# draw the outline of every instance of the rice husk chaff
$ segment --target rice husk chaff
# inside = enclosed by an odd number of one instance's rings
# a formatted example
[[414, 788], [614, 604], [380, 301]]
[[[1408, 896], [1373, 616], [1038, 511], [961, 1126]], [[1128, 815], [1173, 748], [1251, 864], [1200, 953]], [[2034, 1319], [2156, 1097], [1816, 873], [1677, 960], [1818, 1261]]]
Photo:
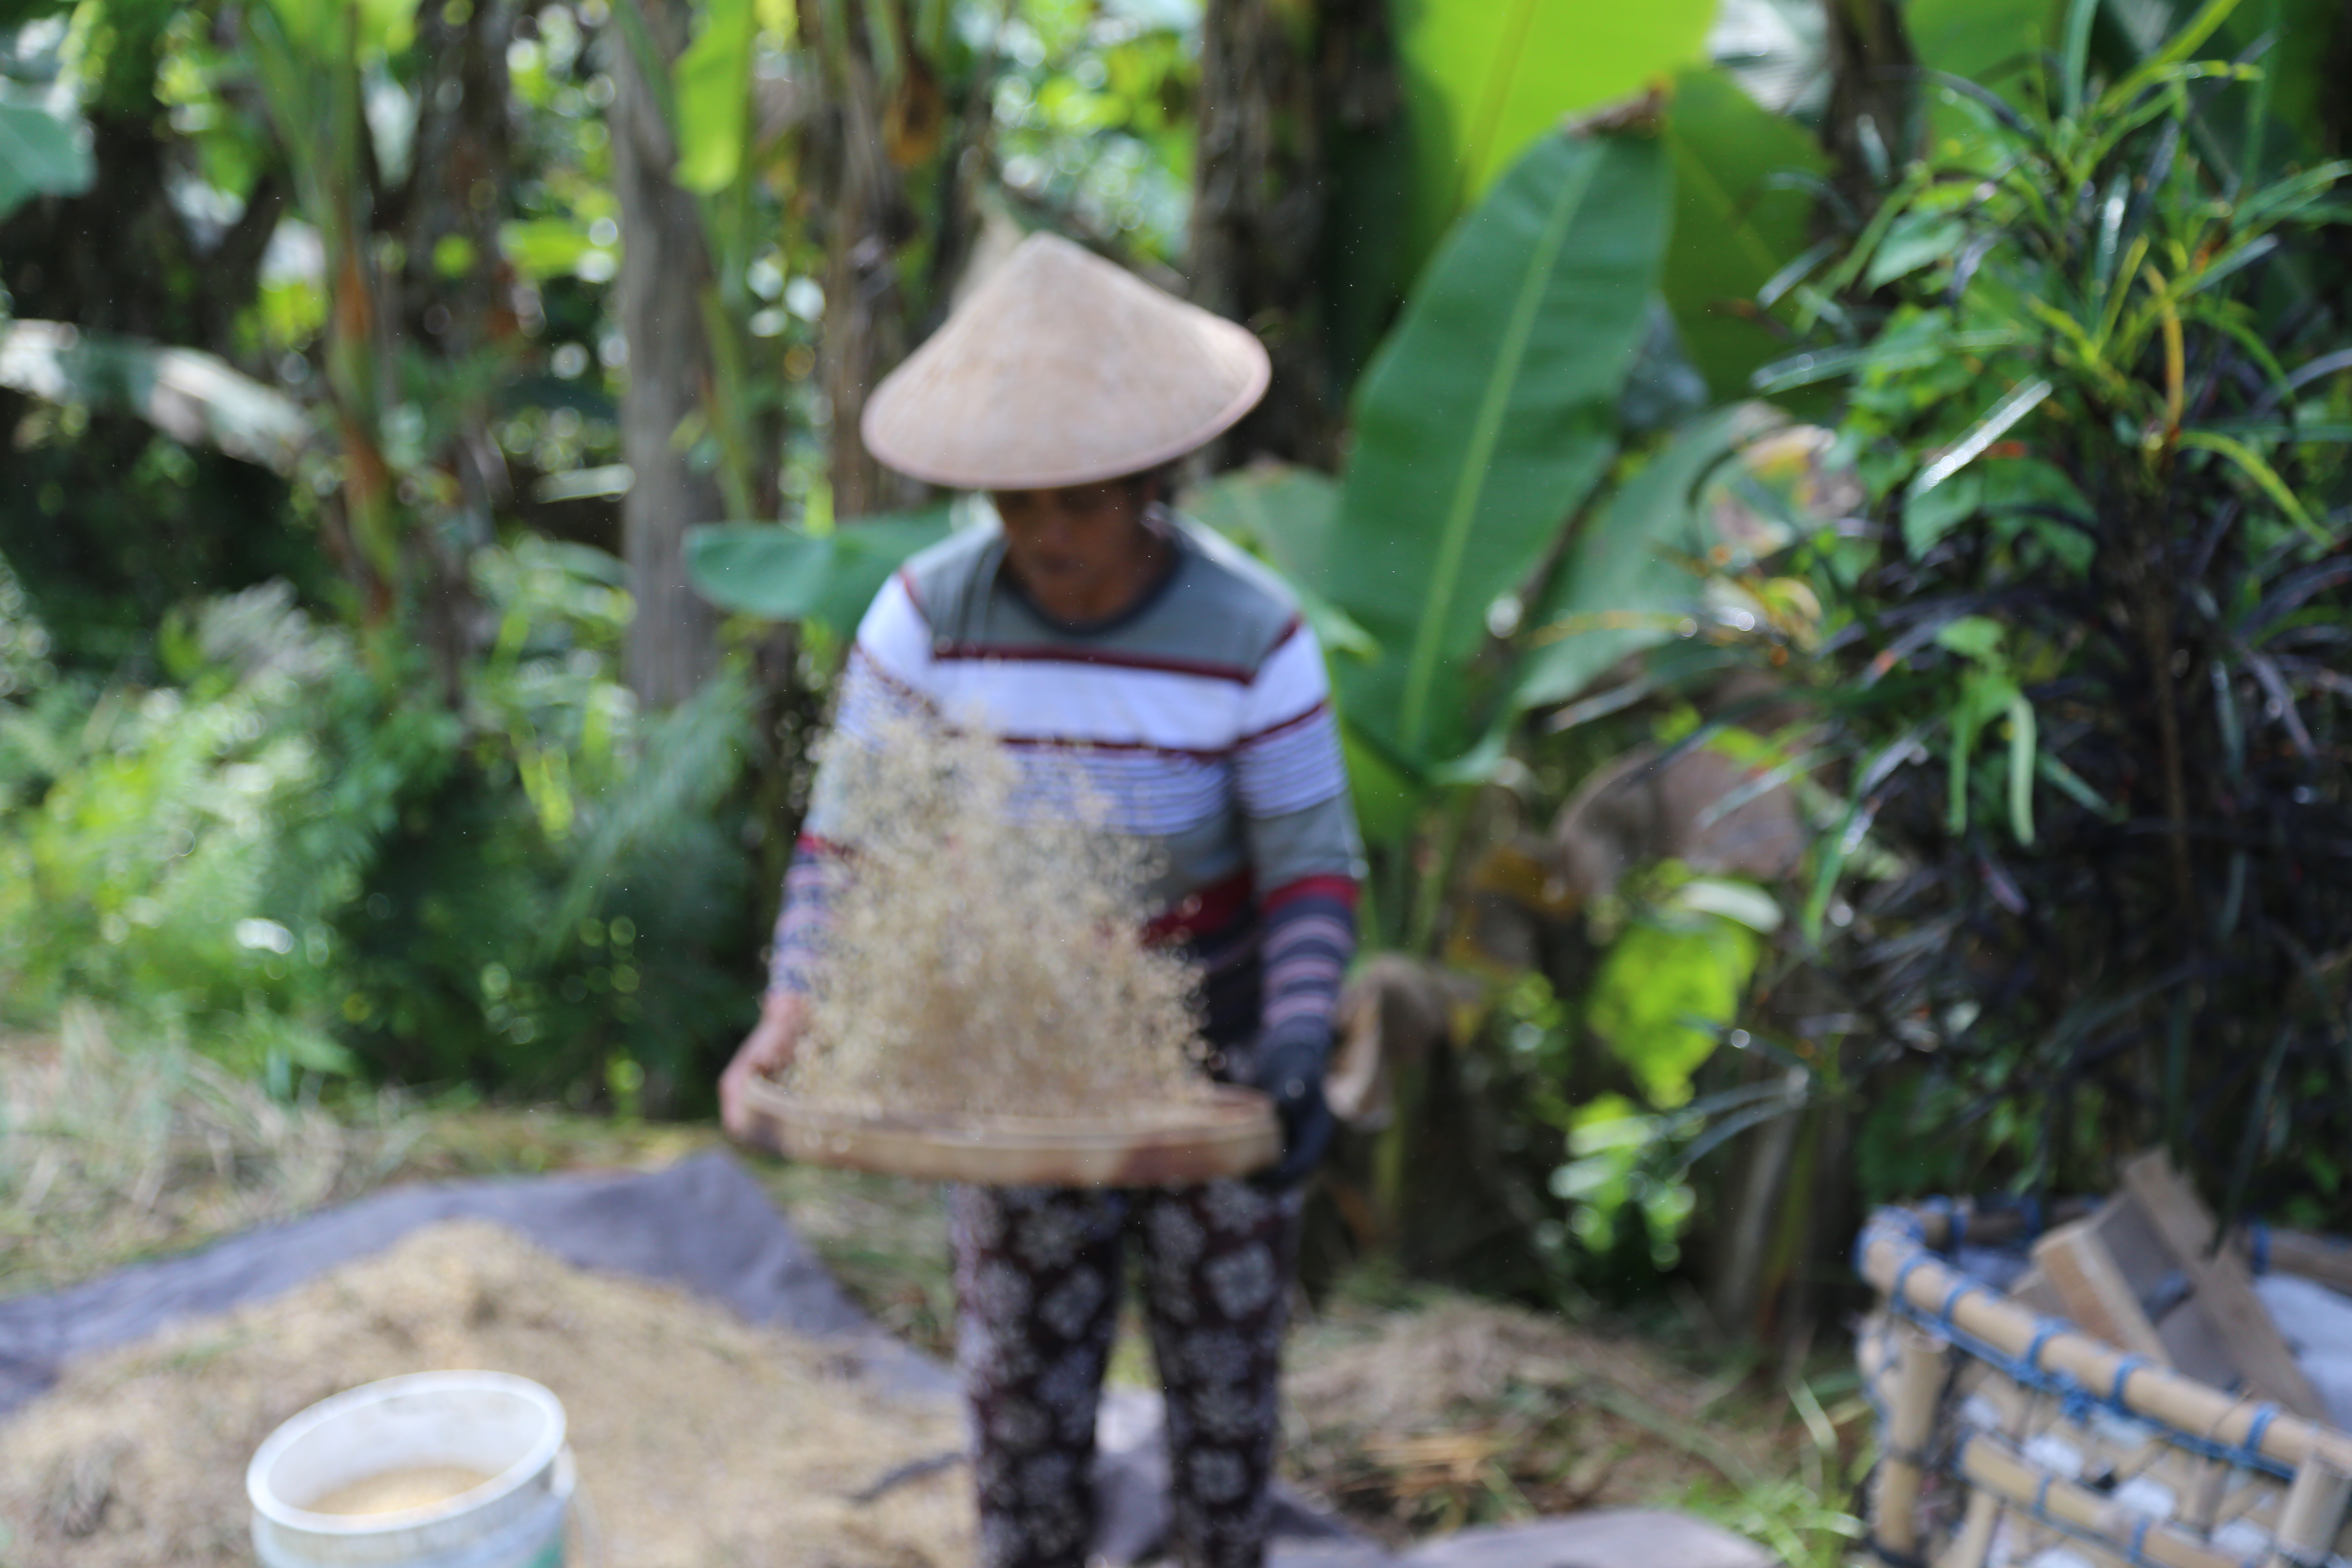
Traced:
[[872, 1115], [916, 1112], [944, 1118], [1112, 1118], [1131, 1123], [1192, 1113], [1208, 1099], [1193, 1001], [1197, 976], [1179, 955], [1148, 942], [1152, 863], [1138, 843], [1107, 829], [1104, 805], [1074, 768], [918, 713], [901, 712], [837, 728], [825, 745], [824, 779], [839, 842], [827, 926], [812, 977], [809, 1036], [782, 1081], [787, 1091], [812, 1103]]

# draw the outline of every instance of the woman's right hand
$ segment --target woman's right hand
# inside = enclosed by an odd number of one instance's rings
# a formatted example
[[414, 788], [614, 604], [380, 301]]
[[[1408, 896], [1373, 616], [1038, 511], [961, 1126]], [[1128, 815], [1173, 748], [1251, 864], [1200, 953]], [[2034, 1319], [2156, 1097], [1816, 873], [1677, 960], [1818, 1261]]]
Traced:
[[760, 1021], [743, 1041], [719, 1081], [722, 1122], [730, 1135], [740, 1139], [749, 1135], [752, 1113], [744, 1095], [752, 1079], [771, 1076], [793, 1060], [806, 1024], [808, 1003], [804, 995], [780, 992], [765, 998]]

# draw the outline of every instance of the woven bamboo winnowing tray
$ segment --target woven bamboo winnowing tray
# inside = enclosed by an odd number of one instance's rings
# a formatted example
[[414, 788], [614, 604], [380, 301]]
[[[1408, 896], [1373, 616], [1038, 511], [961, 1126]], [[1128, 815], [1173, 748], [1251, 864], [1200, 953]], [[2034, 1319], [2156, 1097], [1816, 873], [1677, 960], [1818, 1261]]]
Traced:
[[1862, 1232], [1854, 1260], [1880, 1300], [1857, 1345], [1865, 1386], [1880, 1412], [1881, 1456], [1869, 1494], [1870, 1548], [1879, 1560], [1908, 1568], [1991, 1568], [2068, 1560], [2160, 1568], [2283, 1568], [2326, 1563], [2352, 1544], [2344, 1519], [2352, 1489], [2352, 1435], [2246, 1394], [2229, 1392], [2100, 1341], [2063, 1320], [2041, 1314], [1957, 1266], [1959, 1242], [1993, 1243], [1986, 1215], [1943, 1202], [1880, 1211]]
[[1091, 1120], [904, 1114], [873, 1117], [852, 1114], [797, 1099], [772, 1082], [755, 1079], [745, 1094], [753, 1117], [748, 1141], [803, 1163], [924, 1179], [1004, 1186], [1133, 1187], [1180, 1185], [1252, 1174], [1274, 1163], [1281, 1152], [1281, 1132], [1268, 1099], [1256, 1091], [1221, 1084], [1194, 1114], [1177, 1121], [1164, 1115], [1124, 1124], [1112, 1118]]

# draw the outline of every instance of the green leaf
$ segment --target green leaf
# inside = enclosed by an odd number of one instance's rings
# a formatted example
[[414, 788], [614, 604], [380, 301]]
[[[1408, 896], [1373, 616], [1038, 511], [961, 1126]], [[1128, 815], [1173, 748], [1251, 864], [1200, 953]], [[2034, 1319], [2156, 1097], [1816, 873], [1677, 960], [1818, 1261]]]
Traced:
[[1585, 523], [1553, 577], [1531, 626], [1511, 701], [1522, 710], [1571, 700], [1629, 653], [1669, 640], [1697, 603], [1701, 584], [1686, 559], [1702, 552], [1706, 543], [1695, 505], [1696, 491], [1711, 470], [1733, 451], [1757, 421], [1753, 407], [1713, 410], [1683, 429]]
[[706, 0], [695, 40], [678, 56], [674, 73], [678, 160], [671, 177], [679, 186], [707, 195], [723, 190], [735, 181], [740, 170], [749, 126], [754, 40], [758, 23], [754, 0]]
[[1705, 59], [1706, 36], [1717, 11], [1716, 0], [1647, 0], [1638, 5], [1591, 6], [1566, 0], [1393, 0], [1393, 24], [1402, 56], [1414, 144], [1410, 256], [1415, 263], [1432, 253], [1455, 218], [1483, 195], [1531, 143], [1551, 132], [1564, 116], [1625, 98]]
[[2179, 436], [2179, 445], [2186, 448], [2198, 448], [2210, 451], [2240, 468], [2286, 517], [2321, 546], [2333, 549], [2336, 538], [2312, 516], [2275, 470], [2266, 460], [2242, 443], [2207, 430], [2186, 430]]
[[1768, 934], [1779, 929], [1785, 918], [1780, 903], [1767, 891], [1748, 882], [1722, 878], [1696, 878], [1675, 889], [1669, 901], [1677, 910], [1728, 919], [1761, 934]]
[[[2025, 700], [2014, 682], [2000, 670], [1998, 657], [1969, 649], [1970, 656], [1981, 661], [1962, 675], [1959, 696], [1948, 717], [1952, 739], [1947, 827], [1954, 835], [1966, 831], [1969, 816], [1969, 780], [1977, 739], [1985, 725], [2006, 713], [2011, 714]], [[2029, 790], [2032, 752], [2024, 753]], [[2023, 818], [2027, 836], [2031, 833], [2030, 805]], [[2032, 719], [2029, 708], [2026, 726], [2031, 730]], [[2012, 752], [2013, 774], [2017, 753]]]
[[1641, 335], [1664, 250], [1670, 177], [1664, 151], [1654, 139], [1555, 139], [1538, 143], [1493, 191], [1433, 263], [1360, 391], [1351, 458], [1325, 574], [1328, 596], [1381, 643], [1381, 660], [1343, 673], [1342, 700], [1357, 720], [1420, 767], [1460, 749], [1472, 719], [1465, 666], [1486, 643], [1489, 605], [1523, 584], [1566, 520], [1602, 474], [1613, 444], [1613, 407]]
[[1229, 471], [1183, 495], [1180, 510], [1265, 559], [1292, 583], [1320, 587], [1340, 500], [1339, 483], [1316, 469], [1281, 463], [1261, 463]]
[[1773, 187], [1772, 176], [1791, 171], [1821, 174], [1828, 162], [1815, 139], [1793, 121], [1767, 111], [1718, 69], [1687, 70], [1679, 77], [1666, 134], [1675, 181], [1675, 225], [1664, 268], [1663, 289], [1686, 352], [1718, 401], [1744, 394], [1750, 374], [1779, 353], [1782, 342], [1753, 315], [1756, 296], [1808, 243], [1811, 197], [1801, 190]]
[[583, 258], [599, 252], [585, 224], [569, 216], [550, 216], [506, 223], [498, 230], [500, 252], [523, 278], [535, 282], [575, 275]]
[[2064, 27], [2061, 70], [2061, 106], [2070, 117], [2079, 110], [2087, 82], [2089, 49], [2092, 31], [2100, 0], [2068, 0]]
[[[2063, 26], [2059, 6], [2051, 0], [1908, 0], [1903, 9], [1904, 30], [1922, 68], [1971, 80], [1996, 93], [2012, 97], [2032, 73], [2040, 51], [2050, 47]], [[1964, 113], [1944, 103], [1932, 82], [1925, 88], [1931, 129], [1937, 139], [1966, 137], [1974, 124]]]
[[1937, 631], [1935, 640], [1940, 646], [1985, 666], [1998, 668], [2003, 662], [2001, 648], [2004, 629], [1998, 621], [1980, 616], [1965, 616], [1948, 622]]
[[271, 7], [282, 21], [288, 43], [313, 61], [373, 58], [404, 51], [414, 39], [416, 0], [271, 0]]
[[28, 199], [47, 195], [75, 195], [89, 191], [95, 178], [95, 165], [77, 124], [58, 118], [35, 104], [0, 99], [0, 217], [4, 217]]
[[687, 549], [688, 574], [698, 592], [722, 608], [783, 620], [817, 620], [845, 637], [854, 632], [866, 609], [897, 568], [919, 550], [948, 536], [950, 512], [945, 506], [919, 512], [871, 517], [817, 536], [783, 524], [721, 523], [689, 530]]
[[310, 419], [300, 406], [209, 354], [130, 339], [84, 333], [69, 324], [40, 321], [0, 321], [0, 385], [55, 403], [78, 403], [142, 416], [184, 446], [215, 446], [234, 457], [286, 471], [314, 434]]
[[1350, 784], [1350, 793], [1360, 829], [1368, 844], [1394, 845], [1403, 843], [1417, 826], [1419, 808], [1429, 792], [1427, 783], [1399, 764], [1382, 748], [1366, 737], [1343, 711], [1340, 725], [1343, 754]]
[[2197, 13], [2168, 37], [2163, 46], [2114, 87], [2103, 97], [2101, 108], [2110, 112], [2131, 103], [2140, 93], [2159, 81], [2172, 68], [2189, 60], [2226, 20], [2241, 0], [2209, 0]]
[[1955, 255], [1969, 232], [1958, 219], [1937, 214], [1915, 211], [1898, 217], [1872, 258], [1864, 281], [1873, 289]]
[[1690, 1100], [1692, 1074], [1715, 1052], [1722, 1029], [1733, 1020], [1762, 948], [1758, 932], [1738, 920], [1705, 914], [1694, 930], [1640, 922], [1630, 925], [1604, 956], [1588, 997], [1586, 1022], [1632, 1073], [1653, 1105], [1669, 1110]]
[[1977, 473], [1965, 473], [1909, 501], [1904, 509], [1902, 526], [1906, 552], [1914, 561], [1921, 558], [1948, 534], [1980, 510], [1982, 501], [1982, 480]]
[[2031, 847], [2035, 839], [2032, 809], [2032, 784], [2038, 744], [2035, 711], [2029, 700], [2021, 693], [2011, 698], [2006, 709], [2011, 731], [2009, 739], [2009, 805], [2012, 833], [2021, 845]]
[[1958, 479], [1929, 492], [1928, 500], [1972, 478], [1979, 486], [1981, 507], [1991, 527], [2007, 542], [2029, 537], [2067, 571], [2079, 574], [2088, 570], [2096, 550], [2093, 535], [2045, 514], [2053, 510], [2089, 522], [2094, 518], [2091, 505], [2061, 468], [2039, 458], [1987, 458]]

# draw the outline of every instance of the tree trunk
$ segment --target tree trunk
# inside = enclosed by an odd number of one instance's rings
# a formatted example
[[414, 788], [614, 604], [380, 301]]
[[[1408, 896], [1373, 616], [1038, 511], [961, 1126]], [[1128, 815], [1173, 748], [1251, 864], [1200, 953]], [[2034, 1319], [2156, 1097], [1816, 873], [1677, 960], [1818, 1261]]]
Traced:
[[[896, 84], [882, 81], [863, 7], [833, 5], [803, 0], [801, 26], [820, 63], [822, 106], [809, 121], [803, 166], [810, 187], [812, 226], [826, 250], [825, 305], [819, 354], [820, 385], [829, 412], [830, 478], [834, 514], [845, 519], [918, 504], [925, 487], [881, 466], [866, 449], [858, 426], [871, 390], [907, 353], [908, 301], [898, 253], [919, 226], [893, 148], [917, 153], [907, 140], [908, 103], [924, 94], [939, 93], [927, 64], [908, 50]], [[908, 8], [898, 0], [874, 0], [898, 6], [898, 37], [910, 38]]]
[[[1336, 464], [1348, 366], [1335, 363], [1331, 294], [1368, 281], [1357, 224], [1346, 205], [1339, 167], [1379, 142], [1397, 119], [1398, 93], [1383, 6], [1375, 0], [1325, 0], [1309, 14], [1285, 0], [1212, 0], [1204, 17], [1194, 207], [1187, 268], [1193, 302], [1253, 327], [1265, 342], [1275, 364], [1267, 399], [1209, 455], [1213, 468], [1264, 455], [1328, 468]], [[1374, 293], [1394, 288], [1392, 278], [1371, 283]]]
[[[408, 173], [393, 216], [405, 252], [399, 319], [406, 339], [433, 348], [436, 363], [459, 364], [490, 356], [514, 362], [522, 344], [511, 273], [499, 250], [498, 229], [514, 211], [506, 47], [513, 30], [513, 8], [502, 0], [487, 0], [476, 8], [428, 7], [419, 15], [419, 119]], [[415, 529], [409, 535], [418, 631], [453, 705], [460, 697], [461, 671], [488, 634], [467, 571], [472, 551], [492, 541], [494, 510], [511, 497], [510, 476], [490, 428], [493, 412], [487, 378], [466, 374], [457, 384], [466, 389], [449, 436], [434, 460], [457, 479], [460, 503], [441, 527]]]
[[[625, 655], [628, 682], [641, 702], [651, 708], [672, 707], [693, 694], [716, 665], [716, 614], [690, 587], [684, 570], [685, 530], [724, 516], [719, 488], [709, 472], [697, 472], [677, 437], [681, 426], [699, 409], [712, 363], [698, 301], [711, 279], [711, 267], [694, 199], [668, 178], [676, 158], [673, 138], [633, 52], [625, 46], [615, 51], [613, 153], [624, 246], [617, 288], [619, 317], [628, 351], [627, 381], [621, 406], [621, 447], [635, 478], [622, 506], [625, 554], [635, 608]], [[685, 0], [636, 0], [657, 48], [669, 60], [683, 47], [687, 20]]]

